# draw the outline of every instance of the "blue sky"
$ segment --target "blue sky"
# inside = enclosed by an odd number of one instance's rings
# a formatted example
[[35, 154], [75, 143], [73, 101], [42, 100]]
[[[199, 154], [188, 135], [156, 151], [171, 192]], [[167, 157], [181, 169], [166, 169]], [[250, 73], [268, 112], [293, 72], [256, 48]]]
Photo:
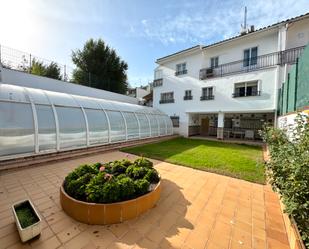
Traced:
[[309, 12], [309, 0], [246, 0], [242, 1], [234, 0], [219, 1], [191, 0], [84, 0], [0, 0], [0, 44], [32, 53], [38, 56], [73, 66], [71, 60], [71, 50], [82, 47], [85, 41], [90, 38], [101, 38], [114, 48], [117, 52], [129, 65], [128, 76], [130, 84], [134, 86], [147, 83], [153, 79], [153, 71], [155, 67], [155, 59], [198, 44], [208, 44], [238, 34], [243, 18], [243, 10], [246, 5], [248, 9], [248, 24], [259, 28], [281, 20]]

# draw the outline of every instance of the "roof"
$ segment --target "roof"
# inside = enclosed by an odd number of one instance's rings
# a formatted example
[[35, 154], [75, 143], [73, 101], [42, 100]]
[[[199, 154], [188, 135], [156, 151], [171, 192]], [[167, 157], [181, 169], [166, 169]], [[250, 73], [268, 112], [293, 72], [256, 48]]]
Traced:
[[202, 48], [202, 45], [197, 45], [183, 50], [181, 50], [172, 54], [162, 57], [156, 60], [158, 61], [155, 62], [159, 62], [160, 61], [168, 58], [171, 57], [181, 54], [191, 52], [195, 50], [198, 50]]
[[196, 48], [203, 49], [219, 45], [220, 44], [239, 38], [245, 37], [250, 34], [250, 35], [255, 33], [271, 29], [272, 28], [274, 28], [286, 23], [293, 22], [300, 20], [304, 18], [309, 17], [309, 11], [308, 13], [284, 20], [267, 26], [261, 28], [251, 32], [241, 35], [234, 36], [227, 39], [222, 40], [205, 46], [197, 45], [187, 49], [182, 50], [172, 54], [160, 58], [156, 61], [157, 63], [162, 60], [172, 57], [176, 55], [183, 54], [191, 51]]
[[308, 13], [291, 18], [266, 26], [251, 32], [241, 35], [242, 34], [235, 36], [231, 37], [227, 39], [220, 41], [204, 46], [203, 45], [203, 49], [221, 44], [221, 43], [225, 43], [225, 42], [233, 40], [238, 38], [247, 36], [248, 34], [252, 34], [258, 32], [266, 30], [273, 28], [274, 28], [281, 25], [286, 23], [293, 22], [297, 21], [306, 17], [309, 17], [309, 11]]

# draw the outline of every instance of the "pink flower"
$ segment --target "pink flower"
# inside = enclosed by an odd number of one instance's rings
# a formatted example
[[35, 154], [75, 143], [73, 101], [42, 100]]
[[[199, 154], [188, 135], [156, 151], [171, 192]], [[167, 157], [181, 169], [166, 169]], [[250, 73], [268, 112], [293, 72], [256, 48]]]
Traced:
[[109, 173], [105, 174], [104, 179], [108, 180], [108, 181], [114, 176], [111, 174], [107, 174]]
[[100, 172], [103, 172], [105, 169], [104, 165], [103, 167], [102, 165], [99, 169]]

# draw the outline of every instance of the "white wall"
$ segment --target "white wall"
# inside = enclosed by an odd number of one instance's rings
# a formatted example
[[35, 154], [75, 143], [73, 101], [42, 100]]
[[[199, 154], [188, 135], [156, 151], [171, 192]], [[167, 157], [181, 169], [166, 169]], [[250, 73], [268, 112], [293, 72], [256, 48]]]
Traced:
[[296, 47], [303, 46], [307, 45], [309, 41], [309, 18], [307, 18], [294, 23], [293, 23], [288, 26], [287, 35], [287, 49]]
[[[276, 109], [275, 92], [277, 90], [275, 84], [277, 68], [272, 68], [270, 69], [257, 71], [248, 73], [244, 73], [205, 81], [201, 81], [195, 78], [188, 76], [177, 77], [171, 75], [164, 77], [162, 87], [154, 87], [154, 101], [153, 106], [158, 109], [171, 116], [175, 115], [180, 117], [180, 129], [182, 135], [189, 123], [188, 113], [218, 113], [219, 111], [226, 112], [271, 112]], [[233, 98], [232, 95], [234, 91], [234, 84], [240, 82], [251, 81], [257, 79], [260, 83], [261, 96], [257, 96]], [[214, 100], [207, 100], [201, 101], [200, 98], [202, 94], [202, 87], [214, 86]], [[159, 104], [160, 96], [161, 92], [170, 92], [174, 92], [175, 103]], [[184, 101], [183, 98], [186, 90], [192, 90], [193, 99]]]
[[278, 51], [277, 43], [278, 43], [278, 29], [273, 29], [271, 30], [259, 33], [254, 33], [246, 35], [239, 39], [234, 40], [224, 44], [221, 44], [215, 47], [211, 47], [204, 49], [204, 58], [202, 67], [206, 68], [210, 66], [210, 58], [219, 56], [219, 64], [224, 64], [244, 59], [243, 57], [244, 50], [250, 48], [254, 47], [258, 47], [258, 56], [267, 54], [272, 53]]
[[98, 89], [80, 85], [62, 81], [48, 78], [34, 75], [10, 69], [0, 68], [0, 81], [4, 83], [16, 85], [21, 86], [41, 89], [46, 90], [66, 93], [85, 96], [98, 98], [117, 101], [125, 102], [127, 103], [138, 104], [138, 99], [124, 95]]
[[141, 99], [145, 96], [151, 92], [149, 91], [148, 91], [139, 87], [137, 87], [136, 90], [136, 98]]
[[[186, 136], [188, 132], [188, 124], [193, 125], [192, 113], [201, 113], [236, 112], [240, 113], [273, 112], [276, 108], [276, 95], [278, 87], [276, 83], [279, 73], [280, 68], [276, 66], [271, 68], [245, 73], [241, 73], [223, 77], [219, 77], [205, 80], [199, 80], [199, 75], [200, 69], [210, 66], [210, 57], [219, 56], [219, 64], [226, 63], [243, 59], [243, 50], [247, 48], [258, 46], [258, 55], [266, 54], [278, 51], [278, 28], [255, 35], [249, 35], [240, 40], [235, 41], [212, 48], [207, 48], [203, 51], [197, 51], [165, 62], [158, 66], [155, 70], [162, 70], [163, 85], [154, 88], [154, 101], [153, 106], [158, 109], [171, 116], [180, 116], [180, 122], [179, 133]], [[233, 98], [234, 88], [235, 83], [250, 81], [255, 81], [259, 81], [259, 89], [261, 92], [261, 96]], [[202, 87], [213, 87], [215, 99], [201, 101]], [[160, 95], [165, 92], [174, 92], [175, 103], [171, 103], [159, 104]], [[188, 75], [175, 76], [176, 64], [187, 62]], [[193, 100], [183, 100], [185, 90], [192, 90]]]

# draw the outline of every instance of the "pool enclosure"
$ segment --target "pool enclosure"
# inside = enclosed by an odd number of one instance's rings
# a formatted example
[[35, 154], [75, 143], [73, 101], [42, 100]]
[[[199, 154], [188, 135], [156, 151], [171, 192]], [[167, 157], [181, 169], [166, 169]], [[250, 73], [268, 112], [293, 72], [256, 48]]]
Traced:
[[172, 122], [168, 116], [156, 109], [137, 105], [113, 101], [35, 89], [6, 84], [0, 84], [0, 159], [10, 157], [17, 155], [45, 153], [87, 147], [119, 142], [149, 138], [170, 135], [173, 133]]

